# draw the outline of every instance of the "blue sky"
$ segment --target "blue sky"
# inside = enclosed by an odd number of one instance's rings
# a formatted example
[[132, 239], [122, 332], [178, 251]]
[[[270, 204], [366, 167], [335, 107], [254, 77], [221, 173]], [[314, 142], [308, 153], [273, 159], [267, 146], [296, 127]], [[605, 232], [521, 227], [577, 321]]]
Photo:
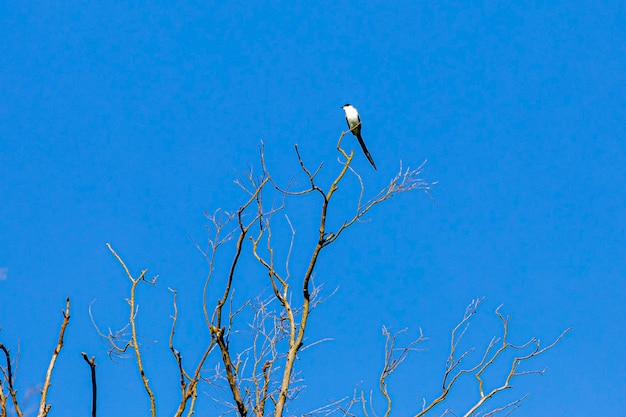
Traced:
[[[124, 324], [128, 282], [104, 244], [109, 241], [135, 273], [143, 268], [160, 277], [156, 288], [141, 288], [140, 301], [144, 335], [159, 342], [147, 346], [160, 415], [171, 414], [177, 401], [176, 370], [166, 345], [172, 303], [167, 287], [178, 289], [182, 319], [180, 341], [192, 359], [207, 337], [202, 321], [199, 294], [208, 266], [191, 241], [206, 241], [204, 210], [235, 209], [246, 197], [232, 182], [245, 167], [258, 165], [258, 146], [263, 140], [270, 169], [284, 182], [298, 171], [292, 144], [298, 143], [305, 162], [313, 166], [325, 161], [323, 181], [339, 169], [335, 144], [346, 123], [340, 106], [349, 101], [361, 111], [364, 138], [379, 169], [374, 173], [352, 137], [347, 144], [356, 150], [354, 166], [362, 175], [370, 195], [387, 184], [402, 163], [414, 167], [427, 160], [424, 176], [439, 183], [433, 192], [437, 207], [422, 193], [405, 194], [372, 211], [368, 222], [358, 224], [322, 256], [316, 279], [328, 293], [338, 290], [314, 315], [309, 339], [334, 338], [303, 353], [299, 366], [308, 387], [292, 411], [300, 413], [322, 405], [326, 399], [350, 395], [355, 385], [373, 389], [382, 361], [381, 325], [416, 335], [420, 327], [429, 338], [425, 352], [415, 353], [390, 383], [399, 415], [408, 415], [436, 393], [451, 330], [472, 298], [485, 297], [468, 343], [485, 343], [500, 330], [492, 312], [500, 303], [511, 317], [511, 336], [516, 343], [535, 336], [548, 343], [568, 327], [574, 328], [558, 347], [536, 361], [537, 368], [548, 367], [547, 374], [518, 381], [518, 394], [531, 393], [516, 415], [623, 415], [626, 365], [623, 360], [626, 182], [625, 116], [626, 16], [622, 1], [541, 2], [367, 2], [363, 4], [341, 1], [308, 6], [264, 1], [240, 6], [200, 3], [79, 4], [74, 2], [2, 3], [0, 13], [0, 340], [16, 352], [20, 345], [19, 390], [24, 396], [41, 382], [58, 333], [65, 296], [73, 298], [72, 319], [50, 393], [53, 415], [85, 415], [89, 410], [88, 371], [79, 352], [97, 355], [101, 416], [146, 415], [149, 409], [131, 360], [112, 364], [89, 320], [88, 307], [92, 300], [99, 324], [115, 328]], [[310, 246], [310, 218], [318, 211], [308, 203], [294, 203], [293, 212], [303, 255]], [[336, 224], [352, 213], [353, 181], [334, 210]], [[241, 287], [251, 287], [258, 272], [251, 263], [241, 277]]]

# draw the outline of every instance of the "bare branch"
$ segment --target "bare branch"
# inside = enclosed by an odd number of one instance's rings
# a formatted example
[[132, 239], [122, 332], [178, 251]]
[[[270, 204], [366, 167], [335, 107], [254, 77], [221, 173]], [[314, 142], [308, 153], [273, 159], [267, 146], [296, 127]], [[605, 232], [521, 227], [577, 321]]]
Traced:
[[[468, 323], [471, 318], [476, 312], [479, 305], [483, 299], [474, 299], [468, 306], [462, 319], [453, 330], [451, 336], [451, 348], [450, 353], [446, 362], [446, 367], [442, 382], [442, 393], [429, 404], [423, 406], [422, 411], [415, 416], [423, 416], [434, 407], [446, 399], [451, 389], [459, 378], [466, 373], [472, 372], [478, 365], [470, 369], [461, 369], [455, 375], [453, 373], [461, 363], [474, 349], [463, 352], [459, 357], [455, 359], [456, 352], [458, 344], [463, 337], [468, 327]], [[460, 335], [457, 336], [458, 329], [462, 329]]]
[[51, 404], [46, 404], [47, 400], [47, 394], [51, 384], [51, 377], [58, 356], [63, 346], [64, 334], [70, 318], [70, 300], [68, 296], [66, 300], [66, 308], [62, 311], [63, 315], [63, 320], [57, 344], [53, 352], [51, 360], [49, 364], [41, 394], [41, 399], [39, 408], [38, 417], [46, 417], [51, 407]]
[[[239, 234], [236, 245], [236, 252], [231, 263], [230, 271], [225, 286], [223, 296], [218, 301], [209, 324], [209, 328], [212, 338], [220, 349], [223, 363], [226, 371], [226, 377], [240, 416], [245, 417], [248, 411], [239, 387], [237, 372], [237, 366], [233, 363], [230, 351], [225, 336], [226, 328], [222, 326], [222, 321], [223, 307], [227, 301], [230, 295], [235, 272], [243, 247], [244, 240], [250, 229], [262, 216], [258, 214], [248, 223], [244, 224], [243, 219], [243, 215], [246, 209], [254, 202], [258, 202], [262, 189], [270, 180], [266, 177], [256, 181], [251, 171], [247, 175], [247, 180], [253, 185], [253, 190], [249, 190], [250, 197], [246, 203], [238, 209], [236, 217], [239, 227]], [[205, 316], [206, 314], [206, 298], [208, 283], [208, 279], [205, 285], [204, 300]]]
[[122, 328], [114, 332], [109, 328], [107, 333], [102, 332], [96, 323], [92, 310], [92, 307], [96, 300], [94, 299], [90, 304], [88, 310], [91, 322], [104, 344], [108, 346], [108, 357], [113, 360], [113, 356], [120, 357], [131, 357], [127, 352], [128, 348], [132, 345], [127, 330], [130, 326], [129, 322]]
[[484, 414], [483, 417], [490, 417], [495, 415], [501, 412], [508, 410], [507, 416], [511, 414], [514, 410], [520, 407], [520, 403], [527, 398], [528, 398], [529, 394], [524, 395], [524, 396], [505, 405], [494, 409]]
[[359, 180], [362, 188], [357, 209], [357, 213], [350, 219], [345, 221], [339, 229], [335, 233], [331, 233], [325, 244], [329, 244], [336, 240], [342, 232], [366, 215], [370, 210], [379, 204], [401, 193], [417, 190], [423, 191], [432, 199], [430, 191], [437, 183], [428, 181], [420, 177], [427, 161], [424, 161], [418, 168], [411, 170], [408, 167], [404, 172], [401, 164], [398, 172], [395, 177], [391, 180], [389, 185], [384, 188], [376, 195], [364, 204], [361, 203], [363, 192], [363, 184], [361, 178], [353, 171]]
[[205, 251], [200, 250], [208, 261], [209, 265], [209, 271], [203, 290], [203, 310], [207, 327], [211, 327], [211, 321], [208, 314], [207, 305], [207, 294], [209, 285], [214, 272], [215, 261], [218, 249], [223, 244], [231, 239], [234, 234], [236, 229], [234, 229], [227, 233], [226, 237], [221, 238], [221, 234], [224, 228], [233, 220], [238, 216], [238, 213], [225, 213], [227, 218], [223, 219], [219, 218], [219, 209], [213, 216], [205, 212], [205, 215], [213, 224], [215, 231], [214, 237], [209, 240], [209, 248]]
[[[538, 373], [542, 375], [543, 371], [518, 371], [519, 364], [543, 353], [555, 346], [571, 329], [566, 329], [553, 343], [541, 349], [538, 339], [534, 338], [521, 345], [514, 345], [508, 342], [509, 329], [508, 324], [509, 318], [503, 316], [500, 312], [501, 305], [495, 311], [502, 324], [503, 328], [501, 338], [492, 338], [484, 352], [479, 362], [472, 366], [466, 368], [458, 369], [463, 360], [474, 350], [468, 350], [456, 357], [458, 346], [468, 328], [471, 317], [475, 314], [482, 299], [472, 301], [467, 308], [463, 318], [454, 329], [451, 336], [451, 350], [446, 364], [446, 368], [443, 379], [441, 394], [430, 403], [425, 402], [421, 412], [417, 413], [416, 416], [423, 416], [437, 405], [446, 399], [457, 380], [462, 376], [468, 374], [473, 374], [478, 382], [479, 399], [464, 415], [464, 417], [473, 416], [481, 406], [500, 392], [513, 388], [510, 382], [513, 377]], [[532, 346], [533, 350], [526, 354], [514, 358], [502, 384], [485, 394], [484, 389], [483, 373], [494, 366], [497, 359], [507, 350], [522, 350]], [[507, 410], [512, 411], [526, 396], [491, 411], [487, 415], [493, 415]], [[453, 414], [451, 410], [446, 410], [444, 414]], [[501, 341], [501, 345], [496, 349], [496, 345]]]
[[172, 317], [172, 325], [169, 340], [169, 348], [175, 358], [179, 371], [181, 391], [181, 401], [175, 415], [177, 417], [181, 416], [184, 412], [188, 402], [191, 400], [189, 415], [193, 414], [195, 403], [197, 396], [197, 385], [200, 379], [199, 374], [204, 362], [208, 356], [214, 345], [212, 340], [201, 359], [195, 372], [192, 378], [184, 369], [182, 361], [182, 355], [174, 346], [173, 341], [178, 317], [177, 298], [177, 292], [169, 287], [169, 289], [173, 294], [173, 302], [174, 314]]
[[[6, 362], [6, 368], [2, 367], [1, 368], [4, 378], [7, 382], [8, 385], [9, 395], [11, 398], [15, 412], [18, 417], [23, 417], [23, 414], [19, 406], [17, 398], [17, 392], [13, 386], [14, 380], [14, 374], [12, 369], [12, 365], [11, 361], [10, 352], [5, 346], [6, 345], [0, 343], [0, 350], [4, 351]], [[3, 415], [6, 415], [6, 399], [0, 390], [0, 394], [3, 398], [2, 401], [2, 405]]]
[[[571, 329], [569, 328], [562, 332], [554, 342], [543, 348], [540, 347], [540, 342], [534, 338], [528, 342], [520, 346], [513, 345], [507, 342], [508, 330], [508, 317], [504, 318], [499, 311], [500, 306], [495, 312], [501, 320], [503, 325], [503, 344], [494, 354], [492, 358], [481, 366], [475, 376], [479, 382], [480, 398], [463, 416], [468, 417], [472, 415], [487, 401], [500, 392], [513, 388], [510, 382], [514, 377], [519, 376], [538, 373], [543, 375], [543, 371], [532, 371], [516, 372], [519, 364], [541, 354], [554, 347]], [[516, 357], [512, 361], [510, 370], [506, 376], [503, 383], [486, 394], [483, 393], [483, 384], [482, 375], [486, 369], [490, 367], [499, 356], [503, 352], [508, 349], [518, 350], [529, 346], [530, 344], [534, 345], [534, 349], [528, 354]]]
[[95, 356], [89, 359], [86, 353], [82, 352], [81, 354], [84, 360], [86, 361], [90, 368], [91, 377], [92, 393], [92, 411], [91, 416], [96, 417], [97, 394], [96, 373], [96, 369]]
[[418, 350], [414, 347], [426, 339], [423, 335], [421, 328], [420, 333], [418, 338], [412, 341], [406, 346], [399, 348], [395, 347], [396, 341], [399, 336], [407, 331], [406, 328], [392, 335], [383, 325], [382, 332], [386, 339], [385, 348], [385, 360], [382, 372], [379, 378], [379, 388], [387, 402], [387, 407], [384, 416], [387, 417], [390, 415], [392, 408], [392, 401], [387, 388], [387, 378], [395, 372], [398, 366], [404, 362], [408, 356], [409, 352]]
[[156, 417], [156, 405], [153, 392], [149, 385], [149, 381], [145, 373], [141, 353], [137, 339], [138, 335], [136, 324], [136, 317], [137, 311], [135, 294], [137, 285], [142, 281], [155, 286], [157, 275], [152, 280], [148, 281], [145, 277], [147, 270], [142, 270], [140, 276], [134, 279], [128, 268], [121, 258], [114, 250], [108, 242], [107, 247], [116, 258], [124, 270], [128, 278], [131, 282], [131, 291], [130, 298], [127, 300], [130, 308], [129, 321], [131, 329], [131, 341], [126, 344], [122, 351], [129, 347], [133, 349], [137, 362], [137, 366], [146, 392], [150, 401], [151, 416]]

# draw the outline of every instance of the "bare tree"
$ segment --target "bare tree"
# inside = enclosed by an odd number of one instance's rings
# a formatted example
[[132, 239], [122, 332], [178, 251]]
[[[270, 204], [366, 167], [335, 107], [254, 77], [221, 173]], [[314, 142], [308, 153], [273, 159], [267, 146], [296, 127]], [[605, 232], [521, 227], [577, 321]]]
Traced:
[[[206, 213], [210, 234], [206, 246], [195, 244], [208, 262], [208, 273], [203, 286], [203, 314], [208, 337], [201, 356], [192, 366], [186, 363], [176, 341], [176, 331], [179, 320], [178, 293], [172, 289], [172, 311], [168, 347], [177, 366], [180, 396], [175, 416], [194, 415], [200, 393], [207, 393], [221, 413], [255, 417], [294, 415], [287, 407], [304, 387], [295, 362], [302, 351], [326, 339], [311, 341], [307, 336], [309, 323], [316, 306], [322, 302], [321, 287], [314, 284], [314, 275], [322, 253], [377, 206], [398, 195], [412, 191], [423, 191], [429, 198], [434, 183], [421, 178], [425, 163], [412, 170], [401, 167], [387, 185], [368, 198], [363, 178], [351, 167], [354, 151], [346, 152], [340, 144], [348, 131], [341, 133], [337, 145], [339, 156], [338, 170], [326, 187], [319, 178], [323, 163], [313, 170], [307, 167], [296, 144], [295, 154], [303, 186], [293, 179], [282, 185], [270, 172], [261, 146], [259, 174], [250, 167], [235, 183], [246, 195], [243, 205], [231, 212], [218, 210], [213, 214]], [[509, 319], [496, 310], [503, 327], [501, 336], [492, 340], [486, 349], [472, 365], [465, 366], [474, 349], [459, 350], [458, 346], [480, 302], [476, 300], [469, 305], [463, 317], [451, 333], [451, 348], [442, 378], [440, 395], [416, 407], [415, 416], [425, 416], [445, 401], [460, 378], [473, 376], [478, 384], [476, 400], [464, 415], [493, 415], [516, 408], [524, 397], [485, 412], [486, 403], [503, 391], [510, 389], [512, 379], [540, 371], [519, 370], [520, 365], [552, 348], [567, 331], [543, 348], [535, 338], [519, 346], [508, 342]], [[146, 278], [147, 270], [134, 275], [119, 254], [107, 243], [108, 248], [121, 266], [130, 285], [128, 301], [128, 324], [117, 331], [101, 331], [90, 309], [90, 316], [111, 357], [133, 357], [153, 416], [157, 414], [157, 395], [150, 384], [144, 361], [138, 321], [138, 288], [143, 285], [156, 285], [158, 277]], [[376, 394], [385, 399], [384, 416], [391, 415], [393, 403], [388, 381], [404, 360], [426, 340], [421, 332], [415, 340], [398, 348], [398, 337], [405, 332], [392, 333], [382, 328], [386, 343], [384, 361], [378, 384], [378, 394], [355, 389], [353, 395], [325, 404], [301, 416], [378, 416], [373, 400]], [[290, 203], [302, 199], [310, 203], [308, 216], [317, 215], [317, 229], [305, 257], [298, 251], [297, 267], [293, 266], [297, 232], [287, 209]], [[351, 176], [360, 186], [351, 216], [333, 219], [328, 209], [336, 202], [340, 187]], [[0, 394], [2, 417], [7, 415], [7, 402], [10, 397], [18, 416], [22, 415], [19, 408], [8, 349], [0, 345], [6, 357]], [[267, 295], [259, 288], [255, 296], [237, 297], [236, 290], [251, 284], [238, 272], [243, 262], [253, 262], [263, 274], [262, 282], [271, 289]], [[521, 352], [513, 360], [501, 384], [487, 390], [483, 374], [507, 352], [512, 350]], [[47, 374], [41, 401], [40, 416], [46, 416], [50, 406], [46, 404], [47, 387], [69, 318], [69, 299], [61, 335]], [[92, 375], [92, 416], [96, 413], [95, 357], [90, 359], [83, 353]], [[440, 413], [455, 415], [451, 409], [445, 409]]]

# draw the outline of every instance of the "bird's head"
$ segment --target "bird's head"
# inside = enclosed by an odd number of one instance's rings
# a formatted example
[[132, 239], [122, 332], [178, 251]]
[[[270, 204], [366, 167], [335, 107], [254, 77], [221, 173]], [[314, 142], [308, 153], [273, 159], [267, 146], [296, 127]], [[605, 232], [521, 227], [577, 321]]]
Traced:
[[348, 103], [349, 104], [346, 104], [340, 107], [343, 109], [345, 109], [347, 107], [352, 107], [352, 105]]

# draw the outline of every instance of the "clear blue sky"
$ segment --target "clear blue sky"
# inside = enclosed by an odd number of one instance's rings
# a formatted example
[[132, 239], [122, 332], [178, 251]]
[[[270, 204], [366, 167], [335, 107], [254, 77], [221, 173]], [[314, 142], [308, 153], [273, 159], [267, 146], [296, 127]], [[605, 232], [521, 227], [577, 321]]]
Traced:
[[[484, 343], [499, 330], [492, 312], [500, 303], [511, 317], [513, 342], [537, 336], [547, 343], [568, 327], [574, 328], [558, 347], [537, 361], [548, 373], [518, 382], [519, 393], [532, 393], [516, 415], [623, 415], [626, 366], [623, 359], [625, 310], [626, 188], [626, 13], [623, 1], [537, 2], [395, 2], [336, 2], [307, 6], [269, 2], [230, 6], [203, 2], [178, 4], [136, 2], [132, 5], [65, 2], [5, 2], [0, 5], [0, 264], [0, 340], [15, 351], [20, 343], [19, 387], [22, 394], [41, 383], [58, 333], [65, 296], [73, 297], [73, 314], [50, 394], [53, 416], [86, 415], [89, 411], [88, 371], [78, 352], [98, 356], [101, 416], [147, 415], [148, 407], [132, 362], [111, 363], [86, 313], [91, 300], [100, 325], [116, 327], [124, 323], [128, 283], [104, 243], [111, 242], [135, 273], [143, 268], [160, 276], [158, 287], [140, 290], [144, 336], [159, 342], [148, 346], [148, 371], [158, 393], [159, 414], [170, 415], [178, 398], [176, 369], [165, 346], [171, 308], [168, 286], [179, 290], [183, 319], [179, 342], [193, 352], [206, 341], [198, 294], [208, 268], [190, 240], [205, 241], [203, 210], [234, 209], [245, 197], [232, 182], [248, 164], [256, 164], [260, 140], [265, 141], [268, 164], [282, 180], [297, 172], [292, 146], [296, 142], [309, 165], [325, 162], [325, 177], [337, 170], [335, 143], [346, 123], [340, 106], [349, 101], [361, 111], [364, 137], [379, 169], [375, 173], [357, 148], [355, 165], [372, 193], [386, 184], [402, 162], [413, 167], [428, 159], [425, 176], [440, 183], [433, 192], [438, 208], [423, 193], [406, 194], [371, 212], [369, 222], [356, 225], [323, 258], [315, 280], [339, 291], [314, 316], [309, 340], [335, 338], [302, 354], [301, 369], [309, 389], [293, 411], [303, 412], [350, 393], [356, 384], [372, 389], [382, 360], [382, 324], [416, 334], [420, 326], [429, 338], [426, 352], [416, 353], [393, 381], [399, 416], [408, 414], [434, 395], [447, 350], [449, 333], [471, 299], [485, 296], [474, 330]], [[353, 210], [347, 200], [336, 208], [337, 222]], [[306, 208], [299, 207], [303, 244], [306, 250]]]

